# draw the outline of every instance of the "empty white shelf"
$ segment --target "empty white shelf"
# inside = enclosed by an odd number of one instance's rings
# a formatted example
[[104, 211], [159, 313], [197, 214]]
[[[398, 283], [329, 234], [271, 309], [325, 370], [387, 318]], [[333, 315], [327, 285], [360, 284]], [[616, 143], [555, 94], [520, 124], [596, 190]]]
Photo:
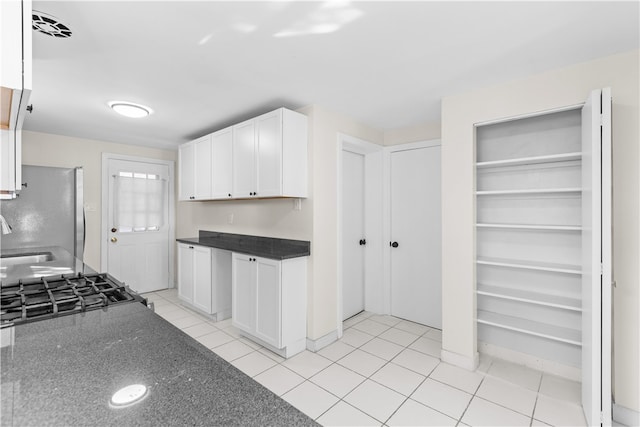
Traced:
[[491, 161], [479, 162], [475, 164], [478, 169], [500, 167], [524, 165], [548, 163], [567, 161], [580, 160], [581, 158], [581, 152], [572, 152], [570, 153], [566, 153], [550, 155], [530, 157], [525, 157], [509, 159]]
[[546, 194], [581, 193], [582, 189], [579, 187], [571, 187], [567, 188], [550, 188], [528, 189], [495, 190], [484, 190], [476, 191], [477, 196], [492, 195], [511, 195]]
[[580, 299], [537, 292], [503, 287], [501, 286], [477, 284], [477, 294], [487, 296], [545, 306], [574, 311], [582, 311]]
[[507, 224], [485, 223], [478, 223], [475, 225], [479, 228], [490, 228], [522, 230], [538, 230], [545, 231], [543, 230], [556, 231], [582, 231], [582, 226], [566, 225], [548, 225], [526, 224]]
[[511, 268], [535, 270], [579, 275], [582, 274], [581, 266], [537, 262], [517, 260], [494, 258], [484, 258], [478, 257], [477, 264]]
[[538, 322], [481, 310], [477, 311], [477, 322], [483, 324], [527, 334], [574, 345], [581, 346], [581, 331]]

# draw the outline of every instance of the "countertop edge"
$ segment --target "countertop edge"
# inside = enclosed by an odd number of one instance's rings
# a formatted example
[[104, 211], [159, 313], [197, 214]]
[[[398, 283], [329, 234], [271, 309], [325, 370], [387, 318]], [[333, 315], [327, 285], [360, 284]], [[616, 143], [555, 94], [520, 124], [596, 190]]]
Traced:
[[[254, 246], [241, 247], [237, 244], [231, 243], [227, 240], [208, 237], [203, 238], [197, 237], [190, 237], [188, 238], [177, 238], [176, 241], [182, 243], [231, 251], [248, 255], [253, 255], [276, 260], [284, 260], [294, 258], [302, 257], [310, 255], [310, 242], [300, 241], [300, 247], [293, 250], [290, 248], [284, 248], [275, 252], [262, 250], [258, 247]], [[253, 238], [270, 239], [258, 236], [245, 236], [249, 238]], [[285, 240], [273, 238], [274, 241]], [[302, 244], [306, 243], [306, 247]]]

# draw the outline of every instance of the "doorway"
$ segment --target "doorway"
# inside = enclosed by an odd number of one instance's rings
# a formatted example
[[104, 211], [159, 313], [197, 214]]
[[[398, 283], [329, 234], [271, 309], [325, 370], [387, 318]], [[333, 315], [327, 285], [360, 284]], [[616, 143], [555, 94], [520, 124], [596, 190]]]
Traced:
[[342, 271], [343, 295], [343, 320], [353, 316], [365, 309], [364, 279], [366, 239], [364, 228], [364, 197], [365, 187], [364, 176], [365, 166], [365, 155], [343, 150], [342, 155], [342, 222], [343, 226], [342, 241], [343, 266]]
[[338, 134], [338, 184], [337, 188], [338, 252], [337, 256], [338, 270], [338, 308], [337, 313], [340, 337], [342, 332], [342, 321], [363, 310], [383, 313], [383, 258], [384, 254], [383, 235], [383, 147], [348, 135]]
[[101, 258], [102, 269], [137, 292], [142, 293], [168, 288], [173, 274], [173, 243], [174, 238], [173, 215], [173, 162], [103, 154]]

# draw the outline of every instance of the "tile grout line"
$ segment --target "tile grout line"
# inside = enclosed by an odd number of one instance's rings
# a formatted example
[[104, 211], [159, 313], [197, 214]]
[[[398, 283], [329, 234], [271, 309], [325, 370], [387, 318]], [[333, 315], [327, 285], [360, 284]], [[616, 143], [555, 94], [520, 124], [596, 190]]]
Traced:
[[[476, 396], [478, 391], [483, 383], [487, 375], [483, 375], [481, 380], [474, 392], [465, 409], [460, 416], [459, 421], [458, 419], [458, 424], [462, 423], [462, 420], [473, 400]], [[490, 367], [493, 362], [492, 361], [487, 371], [488, 371]]]

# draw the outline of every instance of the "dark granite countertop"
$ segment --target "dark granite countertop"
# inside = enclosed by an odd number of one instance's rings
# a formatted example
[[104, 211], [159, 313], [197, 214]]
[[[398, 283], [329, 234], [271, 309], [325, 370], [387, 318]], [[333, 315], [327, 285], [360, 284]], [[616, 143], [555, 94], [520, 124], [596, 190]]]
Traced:
[[228, 250], [234, 252], [243, 253], [249, 255], [253, 255], [271, 259], [282, 260], [310, 255], [310, 241], [305, 241], [274, 238], [207, 231], [200, 231], [198, 238], [180, 238], [176, 239], [178, 242]]
[[96, 272], [63, 248], [58, 246], [50, 246], [48, 247], [34, 247], [14, 249], [2, 249], [0, 254], [4, 257], [25, 254], [44, 254], [52, 259], [44, 261], [13, 265], [0, 257], [0, 284], [6, 285], [18, 282], [19, 279], [26, 279], [65, 274], [75, 274], [79, 273], [88, 274], [95, 274]]
[[[83, 425], [151, 426], [192, 425], [222, 426], [277, 425], [317, 425], [312, 420], [264, 387], [141, 304], [129, 303], [72, 315], [2, 329], [2, 346], [0, 350], [1, 426]], [[114, 392], [130, 384], [145, 384], [148, 388], [147, 395], [139, 402], [128, 407], [112, 408], [109, 402]]]

